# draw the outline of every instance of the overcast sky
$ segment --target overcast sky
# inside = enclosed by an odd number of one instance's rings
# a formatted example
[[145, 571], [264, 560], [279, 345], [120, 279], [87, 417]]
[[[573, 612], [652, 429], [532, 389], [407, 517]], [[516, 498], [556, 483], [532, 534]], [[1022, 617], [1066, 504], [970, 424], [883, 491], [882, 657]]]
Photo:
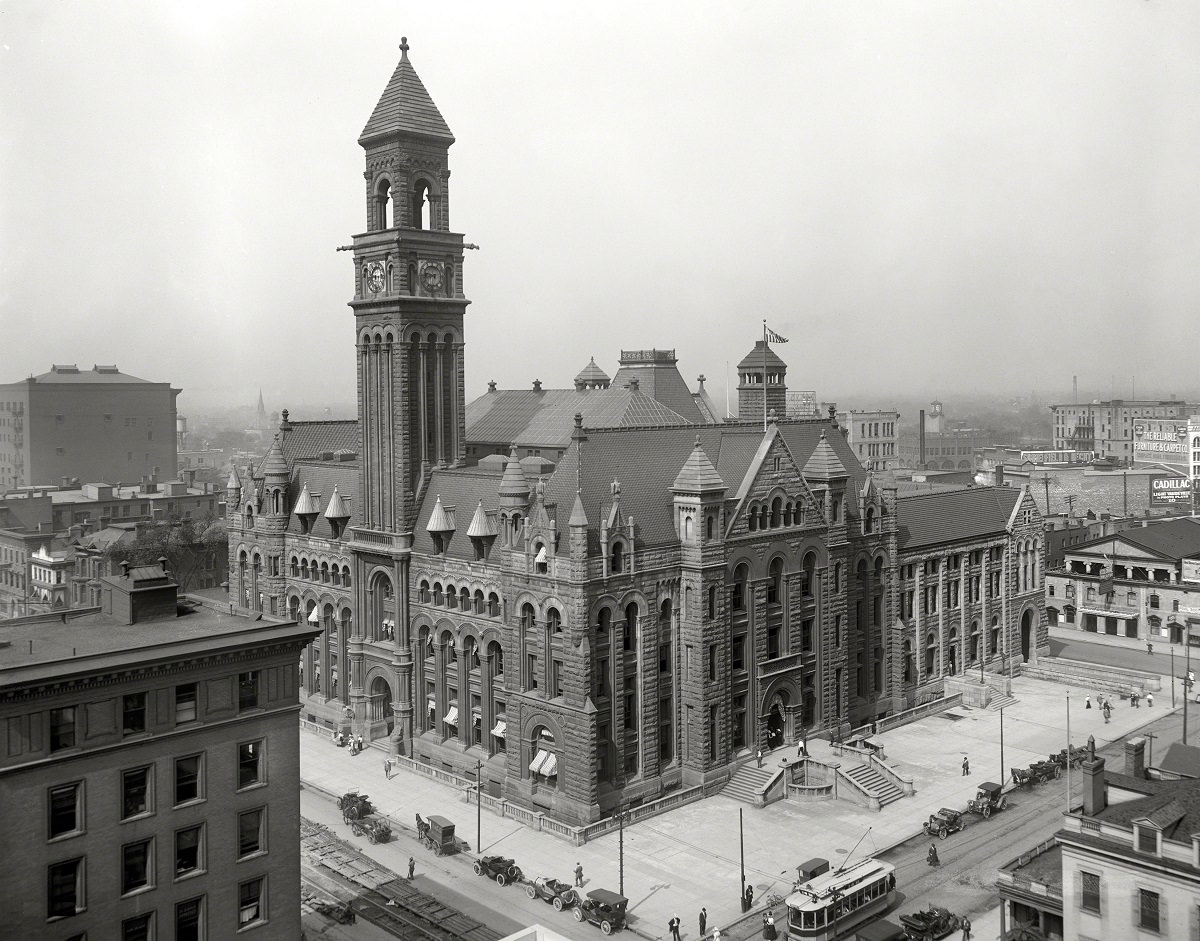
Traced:
[[7, 0], [0, 7], [0, 339], [0, 382], [46, 371], [52, 362], [115, 363], [125, 372], [184, 388], [180, 409], [254, 402], [261, 385], [269, 411], [354, 401], [351, 256], [334, 250], [365, 229], [363, 153], [356, 140], [409, 38], [411, 61], [453, 132], [450, 227], [482, 248], [466, 257], [468, 399], [494, 379], [503, 387], [566, 387], [592, 356], [611, 376], [621, 348], [675, 348], [688, 383], [704, 372], [720, 402], [726, 374], [761, 336], [761, 319], [787, 337], [788, 386], [860, 405], [886, 406], [892, 397], [993, 389], [1068, 399], [1073, 374], [1094, 394], [1195, 395], [1200, 272], [1200, 4], [1170, 0], [998, 0], [985, 2], [369, 3], [62, 2]]

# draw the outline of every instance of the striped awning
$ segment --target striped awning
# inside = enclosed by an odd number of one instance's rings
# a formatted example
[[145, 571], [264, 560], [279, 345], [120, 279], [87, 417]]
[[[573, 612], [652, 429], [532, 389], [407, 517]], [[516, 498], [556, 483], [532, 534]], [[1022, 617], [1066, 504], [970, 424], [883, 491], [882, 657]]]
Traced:
[[544, 768], [548, 762], [554, 761], [554, 757], [551, 753], [544, 750], [539, 750], [534, 757], [529, 766], [530, 771], [535, 774], [545, 774]]
[[458, 708], [455, 706], [450, 706], [443, 720], [447, 725], [457, 725], [458, 717]]
[[506, 722], [500, 719], [492, 730], [491, 734], [499, 738], [505, 738], [506, 734]]

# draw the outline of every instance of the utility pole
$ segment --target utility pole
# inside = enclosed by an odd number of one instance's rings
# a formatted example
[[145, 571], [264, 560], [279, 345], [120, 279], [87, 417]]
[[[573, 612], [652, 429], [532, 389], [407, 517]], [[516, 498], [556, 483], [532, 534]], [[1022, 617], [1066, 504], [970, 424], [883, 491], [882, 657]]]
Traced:
[[1145, 767], [1148, 769], [1152, 766], [1152, 752], [1153, 740], [1158, 736], [1154, 733], [1150, 732], [1146, 732], [1142, 734], [1148, 741], [1148, 747]]
[[1066, 768], [1066, 810], [1069, 814], [1071, 807], [1071, 771], [1072, 749], [1070, 729], [1070, 694], [1068, 690], [1066, 697], [1066, 753], [1067, 757]]
[[623, 829], [627, 814], [624, 810], [618, 810], [616, 814], [619, 827], [619, 894], [624, 896], [623, 875]]
[[1174, 649], [1172, 644], [1170, 649], [1171, 659], [1171, 680], [1172, 702], [1172, 708], [1176, 708], [1176, 676], [1174, 673]]
[[1046, 515], [1049, 516], [1050, 512], [1049, 489], [1049, 475], [1044, 473], [1043, 480], [1045, 492]]
[[477, 760], [476, 765], [476, 788], [477, 820], [477, 851], [482, 857], [481, 826], [481, 787], [482, 783], [481, 772], [483, 764], [481, 760]]
[[744, 851], [743, 809], [739, 807], [739, 840], [740, 854], [741, 876], [741, 887], [740, 900], [743, 912], [745, 909], [745, 874]]
[[1185, 633], [1185, 674], [1183, 700], [1184, 698], [1183, 709], [1182, 742], [1186, 746], [1188, 738], [1188, 701], [1191, 695], [1191, 690], [1192, 684], [1190, 666], [1190, 637]]
[[1003, 707], [1000, 710], [1000, 753], [1001, 769], [1000, 782], [1002, 787], [1005, 783], [1007, 774], [1007, 769], [1005, 765], [1004, 748], [1004, 735], [1003, 716], [1004, 712]]

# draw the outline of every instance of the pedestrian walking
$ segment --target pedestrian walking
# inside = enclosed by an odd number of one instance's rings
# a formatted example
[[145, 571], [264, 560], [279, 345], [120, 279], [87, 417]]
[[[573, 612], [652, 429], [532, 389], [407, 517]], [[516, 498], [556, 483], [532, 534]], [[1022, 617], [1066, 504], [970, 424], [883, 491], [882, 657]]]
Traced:
[[1153, 655], [1153, 643], [1148, 641], [1146, 646], [1148, 655]]
[[719, 928], [715, 928], [712, 937], [712, 941], [721, 941], [722, 936]]
[[777, 937], [777, 932], [772, 913], [766, 912], [763, 918], [763, 937], [764, 941], [776, 941]]
[[385, 779], [390, 780], [392, 761], [391, 757], [386, 757], [383, 762], [383, 767], [385, 774]]
[[1092, 707], [1091, 699], [1090, 695], [1085, 697], [1085, 709], [1091, 709]]
[[580, 862], [577, 861], [577, 864], [574, 871], [575, 881], [575, 887], [582, 887], [584, 883], [584, 875], [583, 868]]
[[1111, 705], [1106, 702], [1103, 710], [1105, 723], [1108, 724], [1111, 718]]
[[746, 904], [747, 912], [752, 907], [754, 894], [753, 885], [747, 885], [746, 890]]
[[702, 907], [698, 915], [699, 933], [702, 938], [705, 934], [707, 921], [707, 914], [706, 907]]
[[362, 752], [364, 747], [363, 737], [360, 732], [357, 736], [355, 741], [356, 747], [357, 752]]
[[971, 923], [968, 917], [964, 917], [961, 924], [962, 930], [962, 941], [970, 941], [971, 935]]
[[763, 752], [760, 747], [756, 752], [757, 767], [761, 768], [763, 763]]
[[410, 882], [414, 877], [415, 866], [415, 862], [414, 858], [410, 855], [408, 862], [408, 873], [407, 877]]
[[968, 757], [964, 756], [962, 764], [962, 776], [969, 776], [969, 762]]
[[931, 866], [937, 866], [941, 864], [935, 844], [931, 843], [927, 855], [927, 864]]
[[1152, 692], [1147, 692], [1146, 697], [1148, 707], [1153, 707], [1153, 696]]
[[677, 914], [669, 920], [668, 927], [673, 941], [681, 941], [679, 931], [680, 920]]

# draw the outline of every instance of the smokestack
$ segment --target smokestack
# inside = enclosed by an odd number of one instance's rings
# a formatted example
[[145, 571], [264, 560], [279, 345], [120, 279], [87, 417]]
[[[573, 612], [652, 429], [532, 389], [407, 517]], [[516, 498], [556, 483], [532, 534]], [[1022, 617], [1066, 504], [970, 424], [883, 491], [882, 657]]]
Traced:
[[925, 435], [926, 413], [924, 409], [919, 410], [919, 467], [924, 470], [926, 459], [926, 439]]
[[999, 463], [994, 467], [995, 487], [1005, 487], [1005, 468], [1003, 463]]
[[1073, 376], [1072, 397], [1072, 404], [1078, 404], [1078, 384], [1077, 375]]
[[1145, 753], [1147, 740], [1142, 736], [1125, 741], [1125, 774], [1131, 777], [1141, 779], [1145, 778]]

